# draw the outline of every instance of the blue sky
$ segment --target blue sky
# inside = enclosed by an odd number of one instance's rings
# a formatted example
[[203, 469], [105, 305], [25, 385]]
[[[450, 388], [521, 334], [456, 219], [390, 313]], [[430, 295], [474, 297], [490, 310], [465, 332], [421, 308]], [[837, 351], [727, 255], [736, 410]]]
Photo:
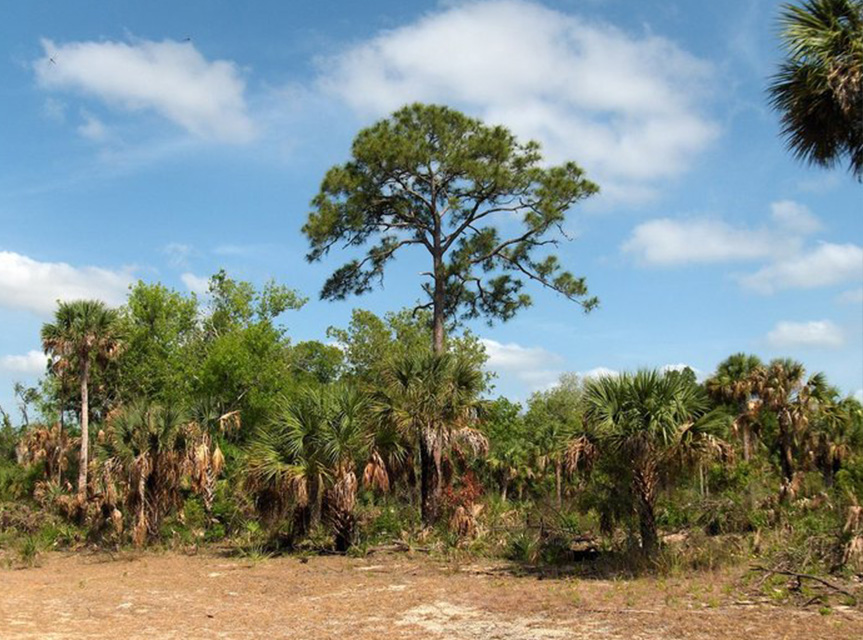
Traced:
[[563, 260], [602, 300], [590, 316], [552, 294], [532, 289], [535, 305], [507, 324], [471, 326], [485, 341], [501, 392], [520, 399], [553, 383], [559, 374], [687, 364], [706, 374], [726, 355], [738, 351], [798, 358], [849, 393], [863, 393], [863, 188], [842, 169], [830, 171], [798, 165], [783, 148], [776, 117], [766, 105], [765, 86], [781, 54], [777, 38], [778, 1], [730, 0], [720, 3], [629, 0], [438, 2], [130, 2], [106, 1], [9, 3], [0, 26], [0, 223], [0, 404], [10, 409], [13, 380], [33, 381], [41, 368], [37, 331], [58, 298], [93, 296], [118, 304], [134, 279], [159, 280], [180, 290], [197, 289], [218, 267], [256, 283], [274, 277], [312, 298], [304, 309], [285, 318], [293, 339], [324, 339], [327, 326], [345, 324], [355, 305], [381, 312], [413, 304], [419, 295], [420, 256], [407, 255], [387, 274], [385, 290], [341, 303], [319, 302], [316, 295], [327, 274], [344, 256], [308, 266], [301, 227], [325, 169], [344, 160], [357, 130], [414, 100], [448, 104], [542, 142], [549, 162], [575, 159], [602, 188], [602, 194], [570, 212], [568, 230], [577, 238], [559, 249]]

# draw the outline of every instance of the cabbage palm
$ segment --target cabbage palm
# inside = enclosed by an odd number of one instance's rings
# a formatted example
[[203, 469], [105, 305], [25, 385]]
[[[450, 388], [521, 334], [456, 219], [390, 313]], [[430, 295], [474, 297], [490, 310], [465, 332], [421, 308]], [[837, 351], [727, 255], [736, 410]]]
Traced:
[[327, 472], [320, 440], [330, 409], [330, 396], [321, 388], [309, 388], [300, 392], [295, 399], [282, 398], [276, 417], [272, 423], [260, 429], [254, 437], [249, 449], [247, 463], [251, 486], [260, 497], [266, 497], [266, 502], [258, 505], [275, 516], [281, 515], [290, 502], [301, 510], [303, 528], [310, 529], [320, 525], [323, 500], [324, 477]]
[[863, 405], [853, 397], [841, 399], [837, 390], [828, 386], [823, 392], [818, 394], [818, 406], [811, 421], [809, 441], [815, 464], [821, 470], [826, 486], [832, 486], [835, 475], [852, 455], [863, 448]]
[[137, 402], [121, 408], [111, 416], [105, 431], [100, 433], [97, 447], [102, 467], [106, 493], [115, 492], [118, 484], [123, 490], [126, 506], [136, 514], [133, 538], [136, 545], [143, 545], [149, 536], [157, 534], [162, 520], [169, 512], [182, 506], [181, 486], [183, 478], [190, 472], [196, 449], [185, 413], [176, 406], [160, 406]]
[[89, 458], [89, 386], [92, 366], [102, 366], [117, 353], [120, 343], [118, 332], [118, 317], [116, 311], [108, 308], [102, 302], [93, 300], [81, 300], [70, 302], [60, 302], [53, 322], [44, 324], [41, 331], [41, 340], [45, 353], [52, 358], [54, 371], [61, 377], [72, 371], [78, 378], [81, 405], [80, 416], [81, 432], [78, 489], [79, 496], [86, 497], [87, 477]]
[[416, 442], [420, 457], [421, 512], [423, 524], [432, 526], [439, 520], [443, 488], [443, 460], [449, 449], [457, 440], [477, 450], [485, 450], [488, 441], [475, 429], [480, 394], [484, 385], [483, 373], [467, 358], [448, 352], [437, 354], [425, 350], [409, 352], [388, 364], [383, 373], [383, 384], [375, 400], [375, 409], [379, 419], [396, 427]]
[[863, 0], [806, 0], [800, 6], [786, 5], [781, 18], [782, 36], [788, 57], [774, 77], [769, 88], [772, 104], [781, 113], [783, 134], [792, 152], [799, 158], [829, 168], [847, 156], [850, 170], [858, 180], [863, 180]]
[[654, 371], [640, 371], [634, 374], [604, 377], [586, 382], [584, 394], [585, 422], [599, 451], [599, 455], [608, 457], [618, 469], [629, 469], [629, 483], [639, 521], [642, 549], [649, 556], [659, 547], [655, 516], [655, 505], [661, 481], [676, 472], [681, 466], [720, 451], [722, 446], [720, 435], [729, 418], [720, 411], [711, 411], [708, 397], [700, 387], [681, 376], [665, 374]]
[[754, 388], [758, 398], [757, 403], [760, 411], [772, 413], [776, 418], [778, 427], [777, 442], [782, 478], [780, 493], [783, 499], [790, 497], [793, 492], [793, 483], [796, 471], [795, 452], [806, 433], [814, 403], [822, 393], [826, 384], [822, 374], [815, 374], [807, 380], [804, 366], [799, 362], [789, 359], [777, 359], [770, 362], [768, 366], [756, 371], [754, 375]]
[[736, 353], [719, 364], [714, 375], [706, 381], [705, 386], [709, 394], [715, 401], [734, 406], [735, 416], [732, 427], [742, 440], [743, 460], [750, 461], [753, 432], [757, 417], [753, 411], [755, 390], [754, 373], [762, 367], [762, 362], [757, 356], [743, 353]]
[[343, 549], [348, 546], [353, 535], [357, 485], [356, 470], [358, 461], [366, 457], [372, 437], [369, 427], [366, 400], [359, 392], [346, 386], [338, 385], [333, 387], [313, 387], [305, 389], [293, 400], [284, 399], [276, 419], [257, 433], [249, 447], [248, 466], [251, 485], [258, 495], [269, 499], [269, 503], [260, 505], [275, 515], [281, 515], [288, 504], [298, 507], [304, 527], [309, 530], [321, 524], [325, 503], [328, 509], [336, 535], [337, 545]]
[[354, 514], [358, 485], [356, 473], [358, 460], [366, 458], [372, 438], [369, 426], [367, 398], [351, 386], [337, 385], [331, 391], [331, 413], [323, 428], [320, 439], [323, 460], [329, 471], [331, 483], [327, 493], [329, 516], [335, 533], [337, 550], [345, 551], [353, 542], [356, 522]]

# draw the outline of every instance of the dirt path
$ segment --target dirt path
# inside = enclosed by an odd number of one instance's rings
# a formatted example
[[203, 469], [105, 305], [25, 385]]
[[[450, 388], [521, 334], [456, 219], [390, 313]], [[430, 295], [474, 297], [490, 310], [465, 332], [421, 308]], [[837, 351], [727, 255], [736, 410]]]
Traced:
[[41, 567], [23, 570], [0, 570], [0, 639], [105, 638], [207, 638], [244, 639], [250, 638], [359, 639], [431, 638], [460, 640], [647, 639], [775, 639], [794, 638], [847, 640], [863, 638], [863, 612], [842, 609], [824, 617], [814, 610], [733, 604], [737, 597], [720, 577], [704, 576], [690, 580], [639, 579], [630, 581], [552, 580], [512, 576], [509, 572], [483, 566], [451, 566], [402, 555], [363, 559], [313, 558], [305, 564], [296, 558], [271, 559], [256, 563], [218, 557], [149, 554], [109, 561], [106, 557], [49, 555], [43, 559]]

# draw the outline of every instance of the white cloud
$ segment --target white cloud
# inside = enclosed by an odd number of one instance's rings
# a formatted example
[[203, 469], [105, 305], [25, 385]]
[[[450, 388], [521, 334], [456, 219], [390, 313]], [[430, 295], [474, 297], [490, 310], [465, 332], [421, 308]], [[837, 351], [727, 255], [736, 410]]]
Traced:
[[767, 335], [768, 342], [771, 346], [779, 348], [796, 347], [825, 347], [834, 348], [842, 346], [844, 339], [841, 329], [827, 319], [818, 321], [800, 322], [790, 322], [786, 321], [780, 322]]
[[187, 272], [180, 275], [181, 280], [189, 291], [201, 295], [207, 294], [209, 291], [209, 278], [197, 276], [195, 274]]
[[412, 101], [452, 104], [492, 122], [508, 125], [520, 136], [541, 140], [551, 161], [573, 158], [586, 166], [590, 175], [615, 191], [643, 197], [655, 180], [684, 173], [696, 155], [716, 137], [718, 128], [697, 106], [713, 74], [710, 66], [667, 39], [652, 34], [632, 35], [606, 24], [586, 20], [530, 2], [514, 0], [495, 0], [444, 7], [411, 24], [387, 31], [340, 54], [320, 60], [319, 86], [364, 116], [378, 117]]
[[854, 398], [861, 402], [863, 402], [863, 388], [857, 390], [853, 395]]
[[107, 137], [108, 132], [106, 127], [103, 122], [94, 116], [86, 113], [83, 115], [84, 121], [77, 129], [78, 133], [83, 137], [93, 141], [99, 142], [104, 141]]
[[184, 267], [188, 265], [189, 258], [195, 254], [195, 250], [191, 245], [175, 242], [171, 242], [164, 246], [161, 251], [167, 256], [168, 262], [172, 267]]
[[87, 41], [58, 44], [46, 39], [42, 41], [44, 56], [33, 63], [39, 85], [50, 90], [73, 90], [98, 98], [108, 105], [126, 111], [154, 111], [197, 137], [231, 143], [245, 143], [255, 137], [255, 126], [248, 114], [244, 95], [245, 84], [237, 67], [233, 62], [222, 60], [209, 61], [189, 42], [136, 40], [131, 43], [108, 41]]
[[822, 229], [822, 225], [818, 218], [804, 205], [791, 200], [784, 200], [771, 203], [771, 216], [774, 222], [791, 232], [805, 235], [813, 233]]
[[703, 376], [703, 372], [700, 370], [692, 366], [685, 363], [678, 363], [674, 364], [666, 364], [658, 369], [663, 373], [671, 371], [683, 372], [684, 370], [689, 369], [695, 374], [697, 379], [701, 379]]
[[813, 250], [783, 259], [766, 266], [754, 273], [740, 278], [743, 286], [759, 293], [769, 294], [781, 289], [796, 288], [814, 288], [833, 285], [845, 282], [863, 280], [863, 248], [853, 244], [842, 244], [822, 243]]
[[844, 292], [838, 297], [838, 301], [843, 304], [859, 304], [863, 303], [863, 287], [860, 288], [848, 290]]
[[481, 342], [484, 346], [488, 359], [486, 365], [491, 371], [510, 373], [514, 375], [532, 391], [547, 388], [555, 383], [561, 374], [560, 366], [564, 359], [560, 356], [540, 347], [525, 347], [515, 343], [503, 343], [490, 339], [482, 338]]
[[622, 250], [633, 255], [640, 262], [647, 265], [668, 266], [692, 263], [712, 263], [758, 259], [769, 256], [775, 249], [767, 232], [733, 227], [719, 220], [704, 219], [676, 220], [663, 218], [646, 222], [636, 226], [630, 237], [622, 246]]
[[600, 366], [584, 372], [578, 372], [577, 375], [585, 380], [590, 379], [597, 379], [605, 377], [615, 377], [621, 374], [617, 371], [606, 367]]
[[30, 375], [37, 375], [45, 372], [48, 361], [47, 357], [43, 352], [35, 350], [31, 350], [23, 355], [7, 355], [0, 357], [0, 369], [12, 373]]
[[23, 309], [42, 314], [50, 314], [55, 308], [58, 300], [99, 299], [111, 305], [123, 304], [129, 286], [133, 280], [130, 270], [111, 270], [93, 266], [75, 267], [65, 263], [41, 262], [14, 252], [0, 251], [0, 306], [11, 309]]

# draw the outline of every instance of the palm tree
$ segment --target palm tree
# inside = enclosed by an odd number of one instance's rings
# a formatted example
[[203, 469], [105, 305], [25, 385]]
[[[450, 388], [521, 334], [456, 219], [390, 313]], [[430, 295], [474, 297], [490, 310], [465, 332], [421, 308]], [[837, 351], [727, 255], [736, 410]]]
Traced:
[[761, 361], [757, 356], [743, 353], [738, 353], [729, 357], [718, 365], [715, 374], [704, 383], [709, 394], [715, 401], [733, 406], [736, 414], [731, 428], [741, 437], [744, 461], [750, 461], [753, 429], [756, 423], [754, 409], [755, 384], [753, 374], [763, 366]]
[[788, 56], [773, 79], [769, 89], [773, 107], [781, 113], [782, 132], [790, 149], [799, 158], [824, 167], [833, 166], [847, 155], [849, 168], [858, 180], [863, 180], [863, 0], [806, 0], [799, 6], [787, 5], [781, 17], [782, 36]]
[[789, 498], [793, 492], [793, 483], [796, 471], [795, 454], [798, 444], [803, 438], [809, 423], [814, 400], [824, 396], [825, 380], [822, 374], [816, 374], [807, 380], [804, 365], [791, 359], [777, 359], [770, 362], [768, 366], [755, 372], [754, 379], [754, 388], [758, 398], [757, 402], [759, 411], [772, 413], [776, 418], [778, 427], [777, 442], [782, 478], [780, 493], [783, 499]]
[[447, 352], [438, 354], [422, 350], [410, 352], [389, 363], [382, 374], [383, 384], [375, 399], [375, 410], [379, 419], [396, 427], [416, 442], [420, 457], [421, 512], [423, 524], [433, 526], [440, 516], [443, 487], [443, 464], [445, 455], [455, 442], [460, 441], [477, 451], [487, 451], [487, 439], [474, 428], [480, 403], [478, 397], [484, 385], [483, 374], [471, 361], [462, 356]]
[[70, 302], [60, 302], [53, 322], [44, 324], [41, 331], [41, 340], [45, 353], [52, 358], [54, 370], [61, 378], [65, 372], [73, 371], [77, 374], [80, 391], [81, 410], [80, 414], [81, 434], [78, 491], [79, 497], [86, 498], [89, 442], [89, 404], [88, 389], [92, 366], [102, 366], [117, 353], [121, 342], [118, 333], [118, 315], [115, 311], [106, 307], [103, 302], [92, 300], [81, 300]]
[[828, 386], [823, 393], [817, 394], [817, 406], [811, 421], [809, 439], [812, 456], [817, 467], [821, 470], [826, 487], [832, 486], [836, 474], [854, 453], [863, 447], [863, 405], [853, 397], [841, 399], [837, 390]]
[[371, 440], [369, 426], [367, 398], [353, 387], [346, 385], [337, 385], [332, 390], [332, 413], [324, 425], [320, 440], [323, 460], [330, 471], [331, 485], [327, 492], [330, 520], [334, 530], [337, 550], [344, 551], [353, 543], [356, 524], [354, 513], [358, 486], [356, 473], [357, 461], [367, 456]]
[[144, 402], [137, 402], [121, 408], [113, 413], [104, 432], [100, 432], [97, 447], [102, 468], [103, 494], [116, 493], [118, 484], [125, 495], [125, 505], [136, 515], [132, 541], [137, 545], [143, 545], [149, 536], [157, 534], [163, 517], [182, 505], [181, 486], [183, 478], [193, 471], [198, 457], [197, 444], [184, 412], [177, 407], [150, 405]]
[[533, 433], [535, 447], [534, 454], [537, 469], [543, 471], [550, 466], [554, 469], [556, 505], [558, 509], [562, 507], [564, 472], [571, 443], [578, 438], [582, 430], [581, 382], [576, 376], [567, 375], [563, 377], [558, 385], [550, 390], [533, 394], [529, 401], [529, 410], [526, 416], [526, 421]]
[[324, 477], [327, 472], [320, 441], [322, 432], [330, 412], [329, 396], [323, 388], [308, 388], [301, 391], [295, 399], [282, 398], [275, 419], [256, 433], [249, 447], [247, 465], [252, 488], [259, 497], [259, 506], [266, 514], [276, 517], [283, 515], [286, 508], [292, 506], [297, 508], [301, 527], [307, 531], [317, 527], [321, 521]]
[[661, 479], [670, 477], [681, 466], [722, 450], [721, 431], [728, 422], [727, 416], [720, 411], [711, 411], [708, 397], [700, 387], [682, 376], [649, 371], [640, 371], [635, 374], [604, 377], [586, 382], [584, 395], [585, 409], [585, 423], [598, 447], [600, 456], [609, 457], [618, 470], [629, 470], [628, 478], [618, 477], [629, 482], [639, 521], [642, 550], [647, 555], [652, 555], [659, 545], [655, 518], [655, 506]]
[[356, 473], [358, 461], [367, 458], [373, 436], [369, 427], [366, 399], [355, 389], [344, 385], [305, 388], [293, 401], [285, 399], [275, 421], [258, 432], [249, 447], [248, 468], [252, 488], [261, 497], [260, 506], [272, 516], [280, 516], [291, 506], [296, 509], [303, 529], [309, 531], [320, 525], [326, 507], [336, 536], [336, 546], [343, 551], [352, 543], [355, 526], [354, 510], [358, 485]]

